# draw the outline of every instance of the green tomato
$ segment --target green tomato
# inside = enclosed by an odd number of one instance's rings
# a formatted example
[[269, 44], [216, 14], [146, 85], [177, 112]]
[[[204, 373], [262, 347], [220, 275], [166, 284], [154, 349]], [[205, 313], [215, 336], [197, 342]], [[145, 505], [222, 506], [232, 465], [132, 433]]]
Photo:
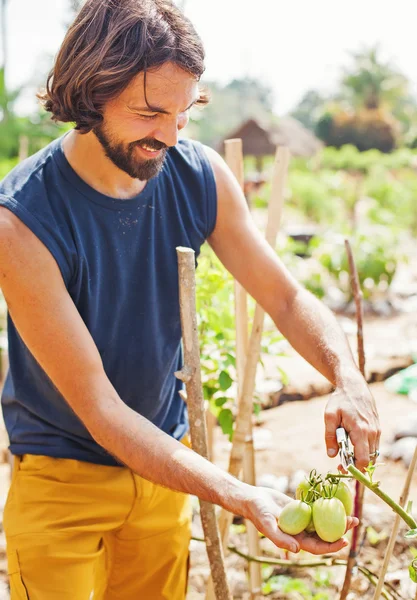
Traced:
[[334, 542], [340, 539], [343, 535], [345, 533], [347, 522], [345, 509], [343, 503], [337, 498], [334, 497], [330, 499], [326, 498], [319, 498], [313, 505], [313, 510], [312, 508], [314, 526], [318, 535], [323, 541], [330, 542]]
[[349, 486], [343, 481], [340, 479], [337, 488], [337, 490], [334, 497], [338, 498], [344, 506], [347, 517], [348, 516], [352, 515], [353, 509], [353, 496]]
[[296, 535], [304, 531], [310, 522], [312, 513], [310, 505], [299, 500], [293, 500], [284, 507], [278, 519], [278, 525], [283, 532], [292, 535]]
[[[300, 482], [300, 483], [297, 487], [295, 492], [296, 498], [300, 500], [303, 498], [309, 502], [313, 497], [307, 498], [309, 491], [313, 489], [313, 488], [309, 480], [305, 479]], [[314, 490], [320, 493], [322, 489], [322, 485], [320, 483], [315, 485]]]
[[310, 483], [307, 479], [303, 479], [300, 483], [296, 489], [296, 499], [301, 501], [302, 497], [302, 495], [305, 499], [311, 487]]

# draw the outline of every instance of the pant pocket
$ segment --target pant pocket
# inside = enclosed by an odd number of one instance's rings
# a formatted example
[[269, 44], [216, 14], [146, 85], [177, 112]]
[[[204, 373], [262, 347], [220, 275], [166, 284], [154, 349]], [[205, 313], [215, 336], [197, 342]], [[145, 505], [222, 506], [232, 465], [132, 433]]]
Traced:
[[11, 551], [7, 551], [8, 569], [11, 596], [11, 600], [29, 600], [29, 596], [21, 575], [19, 560], [18, 555], [16, 549]]

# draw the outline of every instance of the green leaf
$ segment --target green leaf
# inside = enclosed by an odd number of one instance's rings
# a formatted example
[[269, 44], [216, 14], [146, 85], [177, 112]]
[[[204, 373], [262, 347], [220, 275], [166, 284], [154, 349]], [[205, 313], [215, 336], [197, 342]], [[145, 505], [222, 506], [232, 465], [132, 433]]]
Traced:
[[230, 376], [226, 371], [221, 371], [219, 378], [219, 385], [221, 390], [224, 391], [228, 390], [231, 386], [233, 382], [233, 381]]
[[222, 409], [218, 416], [218, 420], [224, 434], [231, 436], [233, 432], [233, 415], [230, 409]]
[[409, 500], [407, 505], [406, 512], [410, 515], [412, 515], [413, 500]]
[[228, 366], [232, 365], [230, 366], [236, 367], [236, 358], [231, 353], [227, 353], [226, 356], [227, 357], [226, 360], [225, 364]]
[[366, 533], [369, 543], [373, 546], [377, 545], [379, 543], [384, 540], [388, 537], [388, 535], [385, 531], [379, 532], [378, 532], [372, 527], [370, 526], [366, 528]]
[[416, 529], [412, 529], [407, 532], [404, 536], [407, 539], [412, 539], [417, 538], [417, 527]]
[[411, 580], [415, 583], [417, 583], [417, 570], [415, 565], [415, 561], [413, 561], [411, 565], [409, 567], [409, 573]]
[[413, 558], [417, 558], [417, 548], [413, 547], [411, 547], [409, 548], [411, 553], [413, 557]]
[[215, 405], [218, 407], [222, 407], [229, 399], [226, 397], [220, 397], [215, 399]]
[[253, 411], [255, 415], [256, 416], [258, 417], [261, 412], [262, 408], [260, 403], [254, 403], [253, 406]]

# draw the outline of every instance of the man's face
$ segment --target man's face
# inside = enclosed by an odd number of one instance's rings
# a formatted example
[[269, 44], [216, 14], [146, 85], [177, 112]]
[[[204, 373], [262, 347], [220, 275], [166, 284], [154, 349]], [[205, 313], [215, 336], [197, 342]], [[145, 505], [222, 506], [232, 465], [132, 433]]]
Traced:
[[178, 133], [188, 122], [189, 110], [199, 97], [198, 83], [194, 76], [184, 71], [173, 63], [166, 63], [156, 70], [146, 72], [146, 91], [144, 85], [144, 74], [140, 73], [117, 98], [108, 102], [103, 111], [103, 122], [92, 130], [104, 149], [106, 155], [118, 168], [127, 173], [130, 177], [145, 181], [157, 175], [162, 168], [168, 148], [178, 142]]

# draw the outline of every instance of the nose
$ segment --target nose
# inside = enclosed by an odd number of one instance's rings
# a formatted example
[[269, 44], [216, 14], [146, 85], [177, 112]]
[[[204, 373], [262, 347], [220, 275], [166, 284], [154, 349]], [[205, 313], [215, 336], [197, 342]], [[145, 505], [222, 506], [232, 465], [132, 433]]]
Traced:
[[182, 130], [187, 124], [189, 120], [188, 114], [182, 112], [177, 118], [163, 124], [154, 134], [155, 139], [160, 141], [169, 147], [174, 146], [178, 143], [178, 132]]

